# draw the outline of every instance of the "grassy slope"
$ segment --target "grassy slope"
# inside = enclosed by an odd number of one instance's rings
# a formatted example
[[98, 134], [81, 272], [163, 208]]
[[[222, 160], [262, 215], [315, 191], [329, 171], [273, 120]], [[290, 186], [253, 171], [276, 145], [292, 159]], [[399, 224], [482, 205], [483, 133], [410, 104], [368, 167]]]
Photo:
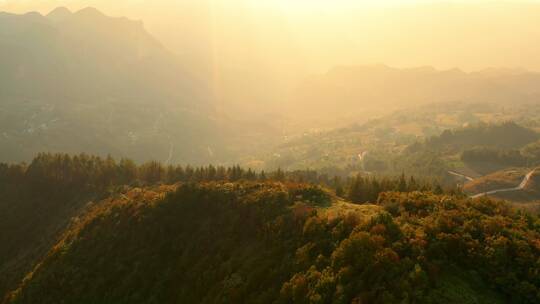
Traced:
[[[468, 182], [464, 187], [465, 193], [473, 194], [482, 193], [498, 189], [502, 189], [515, 187], [520, 184], [525, 176], [531, 170], [526, 168], [513, 168], [494, 173], [480, 178], [478, 178], [471, 182]], [[494, 198], [512, 202], [521, 209], [532, 210], [534, 211], [540, 204], [538, 201], [540, 201], [540, 172], [537, 171], [536, 173], [532, 175], [530, 181], [523, 190], [501, 192], [491, 195]]]
[[536, 205], [535, 201], [540, 201], [540, 172], [537, 170], [531, 177], [529, 181], [524, 190], [505, 193], [498, 193], [496, 196], [497, 198], [521, 203], [522, 204], [527, 204]]
[[467, 183], [464, 187], [464, 191], [471, 194], [475, 194], [482, 193], [498, 189], [502, 189], [515, 187], [519, 185], [528, 171], [524, 168], [512, 168], [506, 170], [500, 171], [478, 178], [473, 181]]
[[383, 210], [380, 206], [367, 204], [363, 205], [353, 204], [339, 199], [335, 199], [332, 204], [332, 205], [326, 208], [319, 208], [318, 212], [320, 216], [325, 218], [332, 219], [343, 217], [350, 216], [350, 215], [358, 217], [360, 219], [364, 219], [371, 218]]

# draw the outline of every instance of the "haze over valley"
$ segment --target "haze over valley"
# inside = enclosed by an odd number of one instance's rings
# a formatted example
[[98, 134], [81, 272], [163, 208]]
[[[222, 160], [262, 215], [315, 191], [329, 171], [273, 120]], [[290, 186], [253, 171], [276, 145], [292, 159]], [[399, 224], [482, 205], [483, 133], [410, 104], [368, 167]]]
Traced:
[[157, 0], [153, 1], [55, 0], [0, 0], [0, 245], [0, 303], [539, 303], [540, 295], [540, 1], [445, 1], [393, 0], [375, 1]]

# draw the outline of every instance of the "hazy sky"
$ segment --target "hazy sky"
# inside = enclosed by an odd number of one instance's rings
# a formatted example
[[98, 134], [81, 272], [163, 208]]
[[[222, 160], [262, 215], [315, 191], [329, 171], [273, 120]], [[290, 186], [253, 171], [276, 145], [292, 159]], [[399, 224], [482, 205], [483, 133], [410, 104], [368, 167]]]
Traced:
[[374, 1], [346, 0], [123, 0], [0, 0], [0, 9], [16, 12], [36, 10], [44, 13], [60, 5], [75, 9], [93, 6], [111, 15], [142, 19], [149, 30], [176, 53], [203, 57], [223, 57], [225, 61], [231, 61], [228, 56], [236, 54], [241, 58], [250, 58], [263, 65], [305, 65], [309, 70], [322, 71], [338, 65], [385, 63], [396, 66], [432, 65], [441, 68], [458, 67], [469, 71], [489, 67], [519, 67], [540, 70], [540, 16], [540, 6], [537, 1], [518, 2], [514, 1], [498, 1], [378, 0]]
[[39, 11], [45, 13], [58, 6], [66, 6], [72, 10], [93, 6], [112, 16], [123, 16], [143, 20], [147, 29], [186, 62], [197, 64], [208, 72], [214, 84], [222, 89], [223, 98], [243, 100], [251, 98], [248, 94], [273, 97], [270, 85], [277, 87], [291, 84], [313, 73], [322, 73], [338, 65], [361, 65], [381, 63], [397, 67], [432, 66], [441, 69], [458, 68], [469, 71], [495, 67], [522, 68], [540, 71], [540, 1], [496, 1], [378, 0], [374, 1], [348, 0], [113, 0], [0, 0], [0, 10], [15, 12]]

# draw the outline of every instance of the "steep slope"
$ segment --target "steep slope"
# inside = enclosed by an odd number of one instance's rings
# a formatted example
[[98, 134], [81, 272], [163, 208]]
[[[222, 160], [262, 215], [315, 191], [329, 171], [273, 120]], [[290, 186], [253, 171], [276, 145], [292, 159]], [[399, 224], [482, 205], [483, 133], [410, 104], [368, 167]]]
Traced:
[[[320, 176], [311, 172], [284, 173], [283, 171], [257, 174], [251, 170], [245, 170], [237, 166], [227, 168], [210, 166], [195, 168], [188, 166], [166, 166], [154, 161], [137, 166], [134, 162], [128, 159], [123, 159], [118, 162], [111, 158], [102, 158], [84, 154], [72, 156], [61, 154], [48, 154], [42, 153], [34, 158], [29, 164], [0, 164], [0, 240], [0, 295], [4, 295], [7, 291], [15, 288], [22, 279], [43, 257], [58, 240], [70, 223], [76, 223], [85, 210], [113, 193], [121, 193], [131, 185], [173, 184], [179, 182], [189, 183], [207, 181], [266, 180], [275, 176], [281, 180], [286, 179], [294, 182], [299, 180], [317, 183]], [[327, 196], [317, 188], [312, 188], [311, 198], [322, 204]]]
[[156, 40], [146, 32], [141, 22], [109, 17], [92, 8], [87, 8], [73, 13], [65, 9], [58, 9], [45, 16], [35, 13], [20, 15], [0, 13], [0, 161], [29, 161], [36, 153], [44, 151], [78, 153], [111, 154], [117, 156], [129, 156], [138, 160], [158, 159], [164, 161], [207, 162], [210, 157], [209, 148], [221, 156], [218, 134], [211, 95], [201, 82]]
[[109, 182], [104, 183], [99, 181], [107, 181], [103, 174], [112, 170], [111, 163], [99, 158], [83, 155], [72, 158], [65, 155], [39, 155], [28, 166], [24, 164], [10, 165], [0, 163], [0, 231], [0, 268], [0, 295], [17, 285], [27, 272], [31, 270], [58, 240], [62, 233], [68, 226], [71, 220], [80, 215], [92, 201], [98, 201], [107, 196]]
[[[132, 302], [159, 303], [182, 300], [189, 303], [233, 301], [247, 292], [251, 298], [263, 302], [278, 293], [284, 271], [293, 265], [289, 250], [294, 246], [294, 238], [287, 244], [276, 243], [278, 237], [298, 232], [300, 220], [308, 215], [312, 207], [298, 207], [295, 217], [290, 211], [295, 199], [302, 200], [302, 191], [295, 195], [295, 190], [279, 184], [234, 184], [221, 183], [217, 184], [185, 185], [169, 196], [164, 195], [175, 188], [134, 189], [102, 203], [70, 230], [63, 241], [50, 252], [52, 260], [58, 249], [71, 247], [75, 256], [86, 250], [85, 259], [95, 260], [94, 254], [102, 255], [103, 264], [97, 262], [89, 273], [81, 268], [78, 272], [81, 278], [108, 273], [82, 294], [67, 294], [65, 289], [51, 293], [48, 299], [39, 299], [43, 303], [60, 299], [67, 301], [128, 303]], [[94, 237], [110, 230], [119, 231], [117, 236], [110, 235], [106, 245]], [[119, 285], [112, 282], [123, 277], [124, 284]], [[108, 271], [109, 263], [120, 263]], [[89, 241], [86, 245], [80, 242], [83, 238]], [[187, 285], [191, 288], [174, 288]], [[287, 232], [290, 228], [297, 232]], [[91, 246], [98, 250], [90, 250]]]
[[36, 13], [21, 15], [2, 14], [0, 18], [2, 29], [0, 33], [1, 57], [2, 97], [14, 96], [18, 97], [46, 99], [51, 103], [74, 102], [93, 102], [106, 98], [114, 99], [123, 98], [137, 99], [155, 103], [180, 102], [185, 106], [194, 107], [208, 106], [209, 100], [203, 95], [201, 83], [197, 83], [172, 55], [144, 29], [142, 23], [122, 18], [107, 17], [95, 9], [88, 8], [72, 13], [65, 9], [56, 9], [46, 16], [42, 16]]
[[[3, 200], [0, 206], [0, 212], [2, 212], [0, 227], [2, 231], [0, 237], [3, 245], [0, 251], [0, 294], [4, 294], [12, 288], [16, 287], [22, 278], [35, 266], [57, 241], [72, 220], [82, 213], [91, 202], [102, 197], [99, 193], [63, 194], [65, 195], [43, 193], [42, 195], [20, 193], [23, 191], [0, 191]], [[32, 190], [25, 189], [28, 193]]]
[[[378, 203], [386, 212], [374, 206], [368, 216], [363, 211], [367, 208], [351, 208], [337, 202], [328, 210], [328, 201], [332, 198], [309, 186], [276, 183], [241, 182], [185, 184], [172, 188], [134, 189], [106, 200], [73, 225], [42, 262], [22, 283], [19, 289], [12, 294], [6, 303], [168, 303], [172, 302], [193, 303], [350, 303], [356, 301], [371, 303], [389, 302], [442, 303], [534, 303], [538, 301], [537, 261], [540, 251], [536, 243], [539, 237], [538, 218], [516, 213], [504, 204], [485, 200], [468, 200], [416, 192], [407, 194], [389, 193], [381, 196]], [[351, 211], [344, 214], [329, 210], [342, 207]]]

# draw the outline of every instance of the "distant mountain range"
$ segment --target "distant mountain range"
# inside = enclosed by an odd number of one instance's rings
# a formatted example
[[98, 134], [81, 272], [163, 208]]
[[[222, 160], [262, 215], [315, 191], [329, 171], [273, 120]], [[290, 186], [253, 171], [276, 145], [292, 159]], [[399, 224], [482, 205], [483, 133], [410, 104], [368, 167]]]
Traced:
[[185, 106], [198, 107], [208, 103], [208, 98], [204, 96], [205, 89], [187, 74], [177, 60], [156, 40], [146, 32], [141, 22], [132, 21], [124, 18], [110, 18], [93, 8], [88, 8], [72, 13], [65, 8], [58, 8], [45, 16], [35, 13], [29, 13], [24, 15], [0, 14], [0, 42], [2, 90], [2, 96], [24, 96], [29, 98], [74, 99], [78, 101], [94, 101], [98, 98], [129, 98], [142, 100], [151, 98], [157, 101], [182, 102]]
[[[471, 73], [455, 69], [442, 71], [430, 67], [399, 69], [382, 65], [349, 67], [337, 67], [322, 75], [313, 76], [299, 85], [289, 97], [278, 98], [266, 87], [268, 102], [261, 102], [255, 82], [265, 88], [266, 81], [241, 72], [235, 82], [241, 84], [237, 89], [250, 97], [238, 97], [238, 107], [233, 106], [213, 87], [209, 79], [200, 79], [191, 71], [189, 59], [175, 56], [145, 30], [141, 21], [108, 17], [92, 7], [73, 12], [65, 8], [57, 8], [48, 14], [30, 13], [21, 15], [0, 13], [0, 161], [29, 161], [39, 152], [87, 153], [131, 158], [141, 162], [154, 159], [167, 163], [190, 163], [195, 164], [233, 162], [264, 150], [287, 135], [297, 133], [308, 127], [318, 128], [333, 127], [368, 118], [369, 109], [389, 110], [422, 104], [463, 103], [495, 103], [512, 106], [518, 103], [538, 102], [540, 95], [540, 74], [521, 70], [492, 69]], [[250, 126], [244, 122], [232, 123], [221, 114], [232, 112], [236, 119], [255, 120]], [[281, 105], [274, 110], [278, 115], [265, 115], [270, 104]], [[333, 120], [326, 127], [320, 124], [321, 119]], [[215, 102], [214, 95], [220, 95], [220, 103]]]
[[479, 72], [468, 73], [458, 69], [448, 70], [439, 70], [429, 67], [412, 68], [404, 69], [393, 68], [383, 65], [359, 66], [337, 67], [322, 75], [313, 76], [302, 84], [292, 95], [292, 105], [313, 115], [349, 115], [366, 109], [377, 108], [383, 106], [389, 108], [400, 108], [432, 103], [465, 102], [483, 103], [483, 102], [507, 104], [534, 102], [540, 100], [540, 74], [523, 70], [503, 69], [489, 69]]
[[28, 161], [39, 151], [106, 154], [110, 153], [118, 157], [128, 156], [140, 161], [155, 159], [171, 162], [206, 162], [213, 157], [217, 137], [211, 93], [202, 82], [184, 68], [181, 61], [173, 56], [145, 30], [142, 23], [124, 18], [111, 18], [90, 7], [73, 13], [65, 8], [58, 8], [46, 15], [31, 13], [20, 15], [0, 13], [0, 161]]

